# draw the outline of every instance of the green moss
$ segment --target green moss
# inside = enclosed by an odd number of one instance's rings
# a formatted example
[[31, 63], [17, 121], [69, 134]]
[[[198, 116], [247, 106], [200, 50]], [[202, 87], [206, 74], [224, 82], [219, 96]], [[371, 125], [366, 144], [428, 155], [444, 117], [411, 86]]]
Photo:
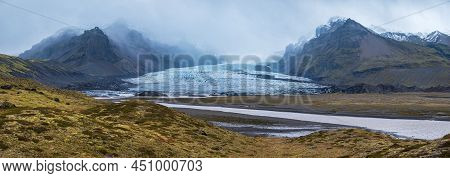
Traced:
[[157, 157], [156, 153], [155, 155], [155, 150], [151, 149], [153, 148], [144, 147], [140, 147], [142, 148], [138, 148], [139, 154], [142, 157], [147, 157], [151, 158], [153, 157]]
[[20, 141], [27, 142], [32, 141], [30, 140], [28, 135], [18, 135], [16, 136], [19, 142]]
[[1, 71], [4, 75], [11, 76], [11, 73], [20, 73], [24, 74], [25, 73], [30, 72], [30, 70], [27, 63], [18, 58], [4, 55], [1, 55], [0, 58], [0, 73]]
[[49, 129], [43, 126], [35, 126], [33, 127], [32, 128], [32, 129], [35, 133], [40, 134], [45, 132], [49, 130]]
[[448, 141], [450, 140], [446, 141], [438, 147], [442, 148], [446, 148], [450, 150], [450, 141]]
[[75, 124], [71, 122], [64, 120], [57, 119], [53, 121], [56, 122], [58, 127], [64, 127], [62, 128], [71, 127], [75, 126]]
[[445, 150], [447, 151], [443, 151], [441, 155], [438, 157], [445, 158], [450, 158], [450, 150]]
[[2, 150], [3, 151], [8, 149], [10, 147], [8, 145], [1, 140], [0, 141], [0, 150]]
[[12, 120], [15, 121], [20, 124], [23, 125], [27, 126], [34, 125], [34, 123], [29, 121], [23, 120]]
[[407, 147], [402, 150], [403, 152], [407, 152], [415, 149], [418, 149], [426, 145], [427, 144], [415, 144], [417, 145], [412, 145]]
[[53, 137], [51, 136], [46, 135], [42, 137], [46, 140], [53, 140]]

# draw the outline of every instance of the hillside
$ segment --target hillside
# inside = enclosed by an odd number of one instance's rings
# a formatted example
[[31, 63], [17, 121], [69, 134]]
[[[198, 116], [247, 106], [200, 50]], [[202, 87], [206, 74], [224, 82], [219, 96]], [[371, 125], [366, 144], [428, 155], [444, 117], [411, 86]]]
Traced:
[[399, 140], [383, 134], [354, 129], [318, 132], [304, 137], [292, 139], [255, 137], [248, 137], [213, 126], [204, 121], [193, 118], [165, 107], [145, 101], [134, 100], [121, 103], [114, 103], [98, 101], [75, 92], [50, 88], [29, 80], [6, 77], [0, 77], [0, 157], [449, 157], [450, 136], [434, 141], [412, 140]]
[[416, 87], [422, 89], [440, 86], [448, 87], [450, 83], [450, 62], [448, 53], [450, 46], [433, 44], [425, 46], [407, 42], [403, 42], [390, 39], [383, 37], [370, 30], [358, 23], [350, 19], [336, 21], [327, 26], [318, 29], [316, 37], [310, 40], [294, 51], [287, 51], [285, 57], [279, 64], [286, 67], [284, 71], [290, 74], [295, 75], [304, 76], [328, 85], [345, 86], [351, 86], [359, 84], [376, 85], [384, 85], [398, 87]]
[[44, 61], [36, 60], [23, 60], [17, 57], [0, 54], [0, 76], [28, 78], [50, 85], [60, 87], [64, 87], [68, 85], [81, 82], [97, 80], [95, 79], [97, 78], [77, 72], [73, 72], [64, 67]]

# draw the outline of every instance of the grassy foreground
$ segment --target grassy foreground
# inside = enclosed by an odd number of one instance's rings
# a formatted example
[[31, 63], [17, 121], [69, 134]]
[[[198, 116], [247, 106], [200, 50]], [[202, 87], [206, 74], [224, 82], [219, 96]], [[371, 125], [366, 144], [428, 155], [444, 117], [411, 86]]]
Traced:
[[354, 129], [318, 132], [304, 137], [291, 139], [250, 137], [212, 126], [206, 122], [165, 107], [148, 102], [135, 100], [117, 104], [109, 102], [98, 101], [76, 92], [59, 90], [43, 86], [32, 81], [14, 78], [0, 78], [0, 157], [450, 157], [450, 135], [435, 141], [411, 140], [399, 140], [383, 134]]

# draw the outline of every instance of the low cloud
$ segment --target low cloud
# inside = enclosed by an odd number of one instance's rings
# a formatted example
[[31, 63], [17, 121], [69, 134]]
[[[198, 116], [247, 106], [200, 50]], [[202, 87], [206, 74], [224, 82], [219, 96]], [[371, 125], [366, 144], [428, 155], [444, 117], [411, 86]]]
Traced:
[[[255, 0], [249, 0], [241, 1], [237, 0], [221, 1], [199, 0], [131, 0], [127, 1], [115, 0], [76, 0], [68, 1], [46, 0], [35, 1], [23, 0], [5, 0], [16, 5], [81, 28], [105, 27], [118, 20], [127, 22], [132, 27], [145, 33], [149, 38], [171, 44], [187, 41], [201, 48], [221, 54], [253, 54], [261, 56], [266, 56], [283, 49], [289, 43], [296, 41], [299, 37], [312, 35], [317, 26], [326, 22], [330, 17], [339, 16], [352, 18], [366, 26], [379, 25], [394, 19], [440, 3], [442, 0], [431, 0], [427, 1], [417, 0], [408, 1], [404, 0], [375, 0], [369, 1], [349, 0], [345, 1], [339, 0], [305, 1], [295, 0], [269, 0], [265, 1]], [[27, 49], [47, 36], [51, 35], [66, 25], [0, 3], [0, 53], [16, 55]], [[450, 25], [446, 18], [450, 16], [449, 3], [425, 11], [384, 26], [387, 30], [411, 32], [430, 32], [436, 30], [449, 32]]]

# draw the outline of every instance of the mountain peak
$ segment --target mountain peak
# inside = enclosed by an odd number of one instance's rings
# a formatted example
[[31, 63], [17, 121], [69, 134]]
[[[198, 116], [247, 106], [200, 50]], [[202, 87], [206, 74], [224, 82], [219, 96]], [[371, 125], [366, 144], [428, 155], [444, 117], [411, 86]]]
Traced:
[[81, 36], [79, 36], [82, 42], [89, 43], [98, 45], [105, 47], [105, 46], [109, 46], [110, 41], [108, 36], [98, 27], [96, 27], [90, 30], [86, 30]]
[[437, 43], [445, 44], [446, 45], [450, 45], [450, 36], [439, 31], [435, 31], [431, 33], [424, 39], [428, 42]]
[[319, 26], [316, 30], [316, 37], [320, 37], [322, 35], [331, 33], [339, 29], [342, 29], [356, 31], [362, 31], [367, 32], [371, 31], [369, 30], [362, 25], [350, 18], [336, 17], [332, 17], [328, 22], [326, 25]]
[[347, 18], [345, 21], [345, 23], [349, 23], [352, 24], [350, 23], [356, 24], [360, 24], [354, 20], [350, 18]]
[[92, 34], [105, 35], [103, 31], [98, 27], [95, 27], [95, 28], [88, 30], [85, 31], [84, 34]]
[[[286, 73], [307, 77], [328, 85], [347, 86], [363, 83], [368, 85], [413, 86], [419, 88], [425, 88], [437, 86], [447, 86], [449, 82], [448, 75], [448, 55], [445, 50], [449, 47], [443, 46], [428, 45], [419, 35], [399, 33], [391, 32], [393, 33], [378, 34], [360, 24], [352, 19], [345, 19], [340, 18], [330, 20], [328, 24], [321, 26], [317, 29], [317, 37], [310, 40], [300, 48], [296, 49], [294, 45], [288, 46], [281, 64], [289, 64], [287, 67], [283, 66]], [[437, 43], [444, 44], [448, 44], [444, 34], [435, 31], [431, 36], [437, 36]], [[395, 39], [399, 41], [407, 41], [402, 43], [393, 41], [387, 38]], [[409, 80], [404, 80], [406, 76]]]
[[316, 37], [320, 37], [322, 35], [330, 33], [334, 31], [345, 23], [347, 19], [339, 17], [333, 17], [328, 20], [327, 24], [323, 25], [320, 26], [316, 28]]
[[427, 35], [427, 39], [429, 37], [438, 37], [443, 35], [447, 35], [439, 31], [434, 31]]
[[326, 23], [330, 25], [334, 23], [344, 22], [348, 20], [350, 18], [345, 17], [336, 16], [329, 18], [328, 22]]
[[441, 35], [445, 34], [439, 31], [432, 31], [434, 32], [430, 33], [430, 35], [434, 34], [435, 35]]
[[342, 24], [339, 28], [351, 29], [353, 30], [364, 31], [368, 32], [371, 30], [369, 30], [365, 27], [359, 23], [355, 21], [352, 19], [348, 18], [343, 25]]

